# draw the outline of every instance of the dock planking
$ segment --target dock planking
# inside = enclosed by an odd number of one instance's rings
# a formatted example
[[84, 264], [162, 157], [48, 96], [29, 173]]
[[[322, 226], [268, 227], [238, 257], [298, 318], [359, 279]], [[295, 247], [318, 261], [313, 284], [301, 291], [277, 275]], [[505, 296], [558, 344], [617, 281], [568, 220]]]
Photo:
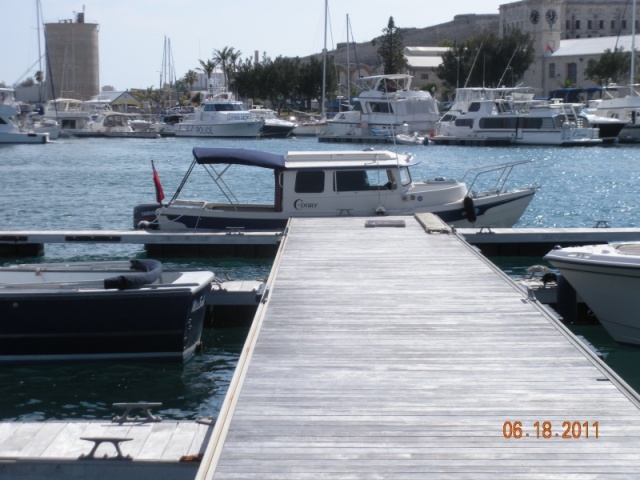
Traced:
[[427, 234], [417, 221], [405, 217], [406, 228], [366, 228], [363, 218], [346, 217], [334, 219], [293, 219], [267, 285], [268, 295], [259, 308], [196, 479], [392, 479], [503, 479], [632, 478], [640, 469], [640, 401], [638, 395], [538, 303], [529, 299], [515, 284], [463, 240], [452, 234]]
[[213, 428], [207, 423], [189, 421], [179, 422], [153, 422], [137, 421], [118, 423], [95, 421], [49, 421], [45, 422], [0, 422], [0, 479], [27, 478], [31, 480], [65, 478], [118, 478], [122, 480], [161, 479], [193, 479]]

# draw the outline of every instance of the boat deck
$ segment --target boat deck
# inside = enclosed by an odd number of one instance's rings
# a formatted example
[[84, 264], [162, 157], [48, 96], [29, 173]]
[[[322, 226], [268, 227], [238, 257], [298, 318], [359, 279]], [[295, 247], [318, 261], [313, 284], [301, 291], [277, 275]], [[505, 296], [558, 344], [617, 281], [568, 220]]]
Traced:
[[392, 479], [502, 479], [633, 478], [640, 469], [640, 397], [546, 310], [458, 236], [439, 232], [428, 218], [430, 235], [413, 217], [386, 217], [371, 224], [364, 218], [344, 217], [329, 219], [293, 219], [268, 281], [266, 296], [258, 310], [196, 479]]

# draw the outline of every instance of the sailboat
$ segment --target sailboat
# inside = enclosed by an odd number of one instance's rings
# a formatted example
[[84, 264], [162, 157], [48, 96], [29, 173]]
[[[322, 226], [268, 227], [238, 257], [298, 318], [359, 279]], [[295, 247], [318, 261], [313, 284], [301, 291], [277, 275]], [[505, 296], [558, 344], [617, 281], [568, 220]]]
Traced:
[[324, 36], [323, 59], [323, 72], [322, 87], [321, 110], [321, 114], [319, 118], [312, 116], [305, 120], [297, 120], [298, 125], [292, 131], [291, 136], [318, 136], [324, 133], [327, 127], [325, 106], [326, 86], [326, 72], [327, 50], [327, 32], [328, 10], [328, 0], [325, 0], [324, 17]]
[[602, 92], [603, 98], [590, 102], [589, 106], [592, 112], [601, 117], [620, 119], [626, 123], [618, 135], [618, 139], [620, 143], [640, 143], [640, 85], [635, 83], [635, 47], [636, 33], [635, 29], [636, 15], [636, 0], [633, 0], [632, 15], [631, 55], [630, 78], [628, 87], [613, 85], [604, 86]]

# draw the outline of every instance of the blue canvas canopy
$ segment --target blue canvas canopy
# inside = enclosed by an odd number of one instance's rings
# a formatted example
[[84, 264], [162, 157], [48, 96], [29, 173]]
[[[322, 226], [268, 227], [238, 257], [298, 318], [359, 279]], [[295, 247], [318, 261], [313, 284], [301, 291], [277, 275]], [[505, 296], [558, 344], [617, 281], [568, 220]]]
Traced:
[[195, 159], [198, 164], [232, 164], [253, 166], [271, 169], [284, 169], [285, 165], [285, 156], [271, 153], [254, 150], [233, 148], [225, 148], [193, 147], [193, 154]]

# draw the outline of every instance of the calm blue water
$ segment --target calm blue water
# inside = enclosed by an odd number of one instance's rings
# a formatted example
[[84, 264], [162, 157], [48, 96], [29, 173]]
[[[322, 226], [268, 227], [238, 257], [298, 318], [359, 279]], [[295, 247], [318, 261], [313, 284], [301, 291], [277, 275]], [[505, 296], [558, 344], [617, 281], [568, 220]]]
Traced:
[[[53, 144], [0, 146], [0, 190], [2, 194], [2, 212], [0, 230], [43, 230], [132, 229], [132, 206], [155, 200], [151, 166], [153, 159], [168, 199], [175, 190], [191, 161], [191, 151], [194, 146], [216, 146], [254, 148], [280, 153], [290, 150], [356, 150], [364, 147], [356, 144], [323, 144], [313, 138], [273, 140], [119, 139], [62, 139]], [[110, 419], [115, 413], [110, 405], [115, 402], [151, 401], [164, 403], [159, 412], [166, 418], [182, 419], [216, 415], [233, 372], [246, 332], [243, 328], [205, 331], [203, 353], [184, 366], [149, 363], [29, 366], [25, 367], [1, 367], [0, 372], [0, 420], [35, 420], [69, 418]], [[398, 146], [397, 151], [413, 151], [420, 162], [412, 174], [419, 179], [441, 176], [460, 179], [469, 168], [523, 160], [534, 160], [513, 171], [510, 184], [518, 187], [536, 183], [542, 187], [517, 227], [591, 227], [599, 220], [607, 220], [612, 227], [640, 227], [637, 197], [640, 172], [640, 147], [624, 146], [572, 148], [516, 147]], [[640, 349], [617, 346], [598, 325], [575, 328], [604, 353], [606, 359], [636, 390], [640, 390], [640, 377], [627, 365], [638, 365]], [[86, 245], [46, 246], [45, 257], [26, 260], [51, 261], [126, 258], [145, 255], [140, 246]], [[220, 275], [227, 273], [234, 279], [253, 279], [267, 276], [271, 266], [270, 261], [235, 259], [162, 259], [171, 266], [200, 266], [208, 268]], [[225, 177], [241, 202], [264, 199], [272, 184], [271, 172], [238, 168]], [[198, 175], [188, 188], [194, 198], [219, 199], [210, 179]], [[522, 274], [529, 264], [502, 267], [515, 275]], [[11, 258], [0, 258], [0, 263], [16, 262]], [[376, 148], [395, 148], [377, 144]]]

